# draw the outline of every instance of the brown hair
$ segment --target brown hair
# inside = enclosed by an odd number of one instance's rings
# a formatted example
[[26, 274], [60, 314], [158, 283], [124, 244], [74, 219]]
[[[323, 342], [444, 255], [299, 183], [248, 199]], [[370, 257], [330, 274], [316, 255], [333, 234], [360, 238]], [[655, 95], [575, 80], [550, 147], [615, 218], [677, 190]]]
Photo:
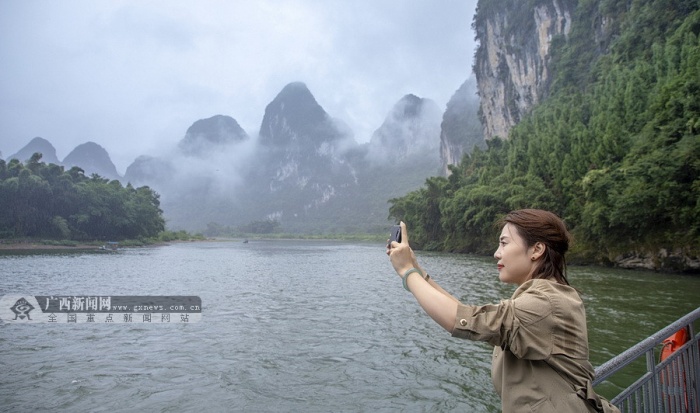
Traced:
[[566, 267], [565, 254], [568, 250], [571, 240], [571, 236], [562, 220], [556, 215], [548, 211], [535, 209], [522, 209], [509, 212], [501, 221], [502, 225], [509, 223], [516, 227], [519, 234], [526, 241], [528, 248], [539, 242], [545, 245], [545, 250], [542, 256], [537, 262], [532, 278], [552, 279], [561, 284], [569, 285], [566, 275]]

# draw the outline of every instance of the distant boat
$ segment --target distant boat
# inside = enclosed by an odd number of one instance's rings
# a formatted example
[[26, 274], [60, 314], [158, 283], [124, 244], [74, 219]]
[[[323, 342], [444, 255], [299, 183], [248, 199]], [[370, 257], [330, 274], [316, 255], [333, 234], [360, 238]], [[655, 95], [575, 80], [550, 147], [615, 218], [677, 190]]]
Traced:
[[102, 247], [101, 245], [100, 250], [113, 251], [117, 251], [119, 247], [119, 243], [117, 242], [106, 242]]

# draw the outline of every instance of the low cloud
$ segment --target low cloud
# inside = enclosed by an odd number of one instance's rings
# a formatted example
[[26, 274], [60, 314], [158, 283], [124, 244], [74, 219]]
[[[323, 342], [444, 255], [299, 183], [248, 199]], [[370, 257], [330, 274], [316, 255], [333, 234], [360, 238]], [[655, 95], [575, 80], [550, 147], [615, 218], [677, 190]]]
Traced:
[[82, 142], [93, 141], [107, 149], [121, 175], [136, 157], [176, 143], [191, 122], [223, 112], [232, 115], [251, 136], [259, 127], [267, 104], [290, 81], [304, 81], [327, 112], [350, 126], [358, 143], [367, 142], [397, 98], [409, 93], [434, 99], [442, 109], [453, 92], [470, 75], [474, 44], [471, 23], [476, 1], [451, 0], [444, 2], [363, 1], [357, 2], [303, 0], [240, 2], [214, 1], [142, 1], [97, 2], [81, 0], [54, 2], [24, 1], [0, 1], [0, 57], [3, 63], [3, 75], [0, 79], [0, 150], [6, 155], [16, 152], [33, 137], [41, 136], [52, 142], [61, 158]]

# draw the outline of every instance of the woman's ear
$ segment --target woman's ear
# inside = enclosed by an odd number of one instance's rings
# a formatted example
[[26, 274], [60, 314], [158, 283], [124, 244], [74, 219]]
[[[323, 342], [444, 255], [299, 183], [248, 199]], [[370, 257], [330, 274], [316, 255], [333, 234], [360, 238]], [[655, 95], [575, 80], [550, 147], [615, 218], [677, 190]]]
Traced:
[[532, 261], [536, 261], [538, 259], [543, 255], [546, 249], [546, 247], [544, 243], [540, 242], [536, 242], [533, 247], [533, 251], [531, 257]]

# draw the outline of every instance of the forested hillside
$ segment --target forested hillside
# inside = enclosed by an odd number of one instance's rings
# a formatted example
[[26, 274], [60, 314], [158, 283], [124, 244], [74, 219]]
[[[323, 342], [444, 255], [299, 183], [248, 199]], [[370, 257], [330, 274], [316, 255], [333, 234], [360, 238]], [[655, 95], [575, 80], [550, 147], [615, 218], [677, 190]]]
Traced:
[[[582, 0], [577, 3], [569, 36], [552, 40], [552, 80], [546, 97], [504, 137], [491, 139], [486, 150], [476, 150], [451, 169], [451, 176], [429, 178], [423, 188], [391, 201], [390, 217], [408, 222], [412, 243], [421, 248], [465, 252], [490, 253], [496, 248], [497, 230], [494, 225], [501, 215], [513, 209], [531, 207], [552, 210], [564, 218], [576, 237], [574, 256], [590, 261], [618, 263], [631, 256], [647, 258], [659, 269], [692, 270], [700, 251], [700, 4], [697, 0], [616, 1]], [[603, 38], [592, 30], [606, 21], [608, 33]], [[481, 14], [489, 11], [480, 7], [474, 20], [477, 25]]]
[[125, 187], [118, 181], [105, 179], [95, 174], [87, 178], [81, 168], [74, 167], [67, 171], [61, 165], [41, 163], [41, 154], [35, 154], [24, 164], [13, 158], [9, 163], [0, 159], [0, 238], [43, 237], [55, 239], [92, 240], [116, 240], [154, 237], [164, 230], [164, 220], [159, 205], [158, 195], [148, 187], [133, 188], [130, 184]]

